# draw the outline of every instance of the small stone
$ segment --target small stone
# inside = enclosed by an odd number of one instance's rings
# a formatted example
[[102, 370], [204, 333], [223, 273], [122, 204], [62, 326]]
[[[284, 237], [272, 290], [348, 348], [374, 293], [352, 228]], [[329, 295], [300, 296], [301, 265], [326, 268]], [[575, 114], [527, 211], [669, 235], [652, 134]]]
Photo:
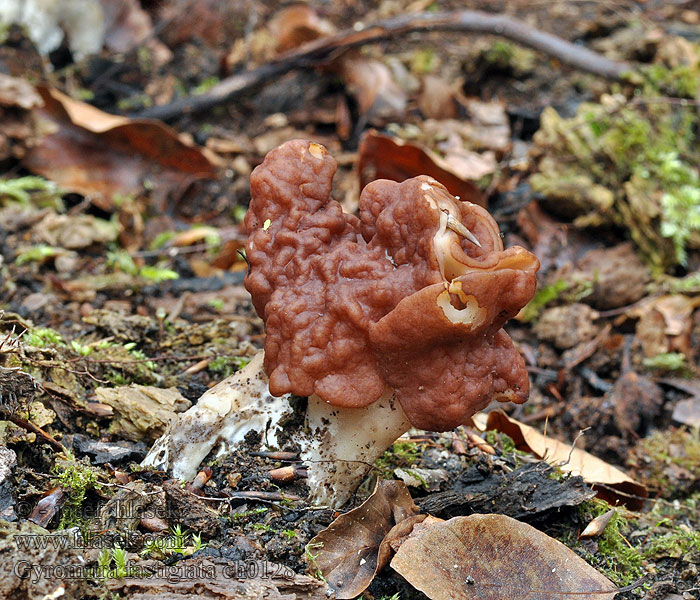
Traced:
[[0, 484], [4, 483], [11, 473], [12, 468], [16, 465], [16, 455], [14, 451], [4, 446], [0, 446]]
[[77, 433], [72, 436], [72, 446], [77, 452], [90, 456], [93, 464], [99, 465], [107, 463], [118, 463], [126, 460], [139, 461], [144, 458], [148, 450], [145, 444], [141, 442], [137, 443], [121, 440], [113, 442], [106, 442], [93, 439], [86, 435]]
[[77, 254], [73, 252], [67, 252], [59, 255], [55, 258], [54, 263], [57, 272], [62, 273], [72, 273], [77, 269], [79, 258]]
[[252, 170], [250, 165], [246, 158], [242, 155], [238, 155], [232, 162], [231, 166], [236, 173], [241, 176], [245, 177], [249, 176]]
[[21, 306], [27, 310], [27, 311], [32, 312], [39, 310], [52, 300], [52, 296], [47, 294], [39, 293], [32, 293], [25, 297], [22, 302]]
[[700, 24], [700, 13], [696, 10], [692, 10], [688, 9], [681, 12], [681, 18], [684, 23], [692, 25]]

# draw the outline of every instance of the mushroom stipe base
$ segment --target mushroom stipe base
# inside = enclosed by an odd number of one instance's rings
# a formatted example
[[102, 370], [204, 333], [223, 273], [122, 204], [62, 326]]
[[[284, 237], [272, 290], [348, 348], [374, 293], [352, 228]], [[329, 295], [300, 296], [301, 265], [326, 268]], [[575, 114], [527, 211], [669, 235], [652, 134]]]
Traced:
[[[193, 407], [178, 416], [171, 424], [168, 430], [154, 445], [142, 464], [172, 472], [174, 478], [189, 481], [195, 477], [203, 460], [213, 451], [217, 457], [233, 450], [243, 443], [248, 433], [255, 432], [260, 435], [260, 450], [277, 450], [283, 423], [288, 423], [294, 411], [290, 395], [275, 397], [269, 393], [267, 377], [263, 368], [264, 353], [260, 352], [244, 368], [206, 392]], [[412, 426], [391, 391], [387, 389], [386, 393], [368, 407], [348, 408], [333, 406], [314, 396], [309, 397], [304, 423], [297, 431], [284, 431], [300, 448], [300, 455], [307, 467], [307, 482], [312, 502], [337, 508], [349, 500], [376, 460], [399, 437]]]

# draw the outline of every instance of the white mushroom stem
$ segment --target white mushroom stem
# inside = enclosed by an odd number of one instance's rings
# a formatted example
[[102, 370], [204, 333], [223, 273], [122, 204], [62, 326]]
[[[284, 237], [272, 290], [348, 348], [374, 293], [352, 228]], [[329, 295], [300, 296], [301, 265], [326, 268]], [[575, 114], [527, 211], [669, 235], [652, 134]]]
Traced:
[[317, 503], [340, 507], [350, 498], [374, 463], [394, 441], [409, 429], [411, 425], [399, 404], [393, 397], [393, 391], [388, 390], [374, 403], [362, 408], [344, 408], [330, 405], [315, 395], [309, 398], [306, 417], [306, 437], [301, 455], [307, 466], [307, 482], [312, 496]]
[[[194, 478], [203, 460], [217, 446], [217, 456], [234, 449], [251, 431], [261, 436], [260, 449], [279, 449], [278, 437], [282, 431], [284, 421], [294, 414], [289, 395], [278, 397], [270, 395], [261, 352], [245, 367], [204, 394], [195, 406], [177, 417], [163, 436], [157, 440], [142, 464], [171, 471], [175, 478], [189, 481]], [[411, 424], [389, 390], [378, 400], [364, 408], [343, 408], [329, 405], [316, 396], [309, 397], [304, 427], [298, 431], [285, 432], [301, 449], [300, 455], [307, 466], [307, 481], [312, 502], [339, 508], [351, 497], [376, 460], [396, 439], [410, 428]]]

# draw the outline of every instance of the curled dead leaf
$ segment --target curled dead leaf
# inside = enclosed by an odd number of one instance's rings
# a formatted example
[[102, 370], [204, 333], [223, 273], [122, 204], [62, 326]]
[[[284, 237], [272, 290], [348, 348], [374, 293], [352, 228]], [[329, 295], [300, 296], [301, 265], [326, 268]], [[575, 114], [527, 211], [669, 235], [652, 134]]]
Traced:
[[105, 46], [112, 51], [121, 53], [130, 51], [146, 41], [153, 33], [153, 25], [150, 17], [137, 0], [100, 0], [100, 4], [104, 13], [105, 21]]
[[[375, 491], [362, 505], [340, 516], [326, 529], [313, 538], [307, 546], [307, 556], [314, 556], [311, 567], [320, 570], [328, 585], [334, 589], [339, 600], [354, 598], [363, 592], [373, 579], [377, 571], [385, 565], [390, 554], [391, 542], [405, 536], [416, 522], [423, 519], [417, 518], [418, 511], [405, 485], [398, 481], [378, 480]], [[398, 529], [394, 528], [410, 518], [410, 522]]]
[[62, 188], [89, 196], [94, 203], [104, 210], [111, 210], [114, 195], [135, 195], [143, 192], [145, 185], [152, 185], [155, 199], [163, 205], [170, 195], [180, 193], [194, 180], [215, 177], [215, 168], [199, 149], [183, 142], [174, 130], [159, 121], [146, 119], [131, 119], [106, 113], [88, 104], [74, 100], [54, 89], [43, 87], [38, 89], [45, 105], [34, 109], [44, 134], [37, 144], [28, 151], [22, 162], [26, 168], [58, 183]]
[[25, 110], [29, 110], [42, 104], [41, 98], [35, 90], [33, 86], [24, 79], [14, 77], [0, 72], [0, 107], [17, 107]]
[[39, 239], [52, 246], [59, 246], [66, 249], [78, 249], [85, 248], [93, 244], [106, 244], [114, 241], [117, 237], [117, 229], [115, 224], [95, 217], [91, 215], [60, 215], [53, 213], [49, 213], [38, 223], [33, 227], [33, 231]]
[[611, 582], [564, 545], [531, 526], [506, 516], [494, 514], [488, 515], [476, 514], [465, 517], [457, 517], [430, 527], [406, 539], [391, 562], [391, 567], [432, 600], [511, 600], [515, 598], [534, 600], [588, 598], [613, 599], [617, 589]]

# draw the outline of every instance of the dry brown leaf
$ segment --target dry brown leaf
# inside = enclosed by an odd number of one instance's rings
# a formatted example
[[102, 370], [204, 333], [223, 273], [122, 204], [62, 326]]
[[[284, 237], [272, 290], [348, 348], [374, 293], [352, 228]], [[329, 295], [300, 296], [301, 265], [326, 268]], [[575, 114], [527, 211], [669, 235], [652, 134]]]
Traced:
[[458, 100], [463, 105], [469, 116], [468, 120], [462, 120], [455, 123], [455, 128], [471, 149], [476, 150], [492, 150], [500, 153], [508, 150], [511, 146], [511, 132], [509, 120], [503, 103], [496, 101], [486, 102], [474, 97], [467, 98], [458, 96]]
[[203, 242], [208, 238], [213, 236], [217, 237], [221, 234], [217, 228], [209, 226], [202, 226], [200, 227], [194, 227], [188, 230], [179, 233], [173, 238], [171, 242], [173, 246], [184, 247]]
[[655, 383], [651, 377], [641, 375], [633, 371], [628, 371], [620, 376], [609, 393], [608, 398], [613, 405], [613, 413], [616, 426], [624, 435], [635, 437], [639, 434], [643, 435], [658, 419], [661, 413], [664, 401], [664, 394], [660, 386]]
[[[408, 518], [416, 515], [418, 511], [405, 485], [401, 482], [379, 479], [372, 495], [360, 506], [340, 516], [326, 529], [313, 538], [307, 546], [307, 553], [316, 557], [313, 562], [313, 568], [320, 570], [329, 586], [334, 589], [339, 600], [354, 598], [363, 592], [371, 582], [381, 565], [379, 561], [380, 546], [394, 526]], [[406, 533], [402, 529], [395, 531], [389, 541]], [[386, 561], [388, 554], [388, 548], [386, 544], [382, 550], [382, 560]]]
[[385, 64], [377, 60], [364, 57], [357, 53], [349, 53], [339, 60], [339, 68], [341, 77], [348, 91], [357, 101], [359, 113], [365, 117], [369, 123], [388, 118], [395, 118], [402, 115], [406, 107], [407, 100], [406, 96], [396, 83], [390, 70]]
[[[648, 494], [646, 487], [635, 481], [619, 469], [585, 451], [545, 435], [533, 428], [509, 417], [502, 410], [494, 410], [488, 414], [485, 427], [507, 434], [514, 442], [517, 449], [531, 453], [553, 465], [558, 466], [562, 471], [580, 476], [597, 490], [599, 496], [612, 504], [622, 503], [634, 510], [641, 509]], [[484, 420], [482, 416], [473, 420], [478, 424]]]
[[98, 387], [95, 391], [95, 399], [99, 402], [111, 406], [116, 412], [118, 416], [112, 423], [112, 429], [117, 435], [135, 441], [145, 439], [154, 440], [164, 433], [166, 426], [174, 419], [176, 412], [183, 412], [191, 406], [191, 402], [184, 397], [176, 388], [161, 388], [134, 384], [113, 388], [106, 388]]
[[451, 119], [457, 117], [457, 107], [455, 99], [456, 94], [463, 84], [463, 80], [449, 82], [439, 76], [428, 74], [423, 79], [421, 92], [417, 100], [418, 107], [426, 118], [437, 119]]
[[241, 23], [254, 14], [252, 5], [230, 0], [179, 0], [175, 2], [163, 2], [149, 3], [147, 9], [154, 14], [154, 21], [158, 23], [158, 36], [171, 48], [194, 40], [218, 52], [235, 40], [244, 41], [241, 32]]
[[540, 600], [584, 598], [613, 599], [617, 589], [611, 582], [564, 545], [529, 525], [503, 515], [476, 515], [457, 517], [428, 528], [419, 535], [409, 537], [401, 546], [391, 562], [391, 567], [432, 600], [511, 600], [515, 599]]
[[336, 29], [332, 23], [320, 17], [313, 8], [305, 4], [296, 4], [278, 11], [269, 23], [269, 29], [277, 43], [277, 51], [281, 53], [291, 50], [307, 42], [335, 33]]
[[158, 121], [145, 119], [134, 120], [105, 113], [85, 103], [74, 100], [56, 90], [48, 88], [38, 88], [45, 106], [34, 109], [44, 132], [43, 138], [27, 152], [23, 162], [25, 167], [58, 183], [62, 188], [89, 196], [96, 205], [105, 210], [111, 210], [114, 195], [136, 195], [142, 193], [147, 182], [153, 185], [154, 198], [163, 205], [169, 196], [183, 191], [195, 179], [215, 177], [215, 168], [199, 149], [184, 143], [171, 128]]
[[42, 101], [35, 88], [24, 79], [0, 73], [0, 161], [13, 157], [20, 160], [25, 154], [27, 149], [34, 145], [37, 133], [35, 123], [31, 111], [36, 107], [41, 105]]
[[358, 165], [361, 187], [376, 179], [389, 179], [400, 182], [419, 175], [429, 175], [447, 187], [450, 192], [462, 200], [485, 206], [485, 200], [477, 187], [469, 179], [469, 173], [456, 173], [441, 158], [422, 146], [410, 143], [397, 138], [379, 133], [375, 130], [371, 130], [364, 134], [360, 143]]
[[691, 317], [694, 310], [700, 303], [700, 298], [693, 298], [679, 294], [659, 297], [653, 305], [656, 310], [661, 313], [666, 324], [665, 333], [670, 336], [679, 336], [686, 332], [691, 326]]
[[387, 534], [380, 544], [378, 556], [376, 572], [378, 572], [388, 564], [391, 557], [398, 549], [407, 537], [411, 535], [415, 527], [429, 519], [442, 522], [442, 519], [437, 519], [426, 514], [418, 514], [408, 517], [397, 523]]
[[53, 518], [60, 510], [68, 498], [67, 491], [62, 487], [58, 486], [50, 489], [43, 495], [27, 518], [32, 522], [43, 527], [47, 526]]

